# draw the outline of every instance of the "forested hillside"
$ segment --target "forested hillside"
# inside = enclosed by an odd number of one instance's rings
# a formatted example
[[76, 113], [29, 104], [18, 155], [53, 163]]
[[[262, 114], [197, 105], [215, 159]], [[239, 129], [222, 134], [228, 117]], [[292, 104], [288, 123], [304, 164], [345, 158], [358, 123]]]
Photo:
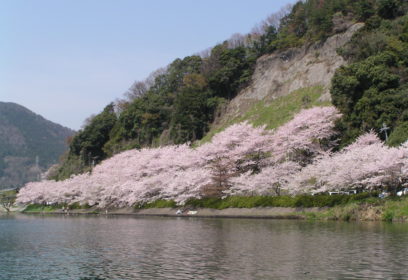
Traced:
[[[388, 145], [398, 145], [408, 140], [408, 26], [407, 1], [379, 1], [377, 5], [368, 5], [369, 2], [364, 5], [364, 18], [366, 22], [365, 28], [359, 30], [345, 47], [338, 52], [352, 64], [339, 68], [333, 79], [331, 92], [333, 103], [343, 114], [343, 118], [337, 123], [337, 127], [343, 136], [342, 141], [343, 146], [351, 142], [364, 131], [373, 130], [380, 133], [380, 137], [384, 140], [389, 136]], [[387, 127], [386, 131], [379, 131], [383, 125]]]
[[[235, 34], [229, 39], [199, 54], [177, 59], [165, 68], [157, 70], [144, 81], [136, 81], [126, 94], [126, 98], [108, 106], [99, 114], [92, 118], [82, 130], [78, 132], [71, 142], [69, 150], [59, 168], [52, 178], [59, 180], [90, 169], [95, 164], [115, 154], [128, 149], [171, 144], [179, 144], [198, 140], [205, 136], [215, 118], [223, 114], [225, 107], [241, 90], [250, 85], [253, 72], [258, 59], [264, 55], [284, 53], [291, 49], [323, 42], [332, 35], [343, 32], [353, 23], [364, 21], [365, 25], [348, 45], [338, 51], [350, 64], [337, 70], [332, 85], [332, 101], [344, 115], [336, 124], [343, 146], [351, 142], [364, 132], [372, 130], [379, 132], [383, 123], [388, 125], [389, 144], [399, 144], [407, 139], [407, 116], [406, 69], [408, 22], [406, 1], [398, 0], [309, 0], [296, 3], [291, 9], [286, 8], [268, 18], [257, 26], [249, 34], [243, 35]], [[310, 103], [310, 97], [306, 96], [302, 103]], [[320, 59], [316, 53], [316, 60]]]
[[24, 107], [14, 103], [10, 103], [0, 102], [0, 188], [20, 187], [25, 183], [31, 180], [38, 180], [39, 175], [53, 164], [57, 163], [59, 158], [67, 149], [66, 139], [74, 134], [72, 130], [51, 122], [32, 112]]

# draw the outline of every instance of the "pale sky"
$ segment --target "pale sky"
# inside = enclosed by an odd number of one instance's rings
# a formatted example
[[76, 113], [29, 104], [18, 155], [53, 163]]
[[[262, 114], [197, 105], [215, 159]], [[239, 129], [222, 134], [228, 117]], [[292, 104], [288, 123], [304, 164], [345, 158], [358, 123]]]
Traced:
[[225, 40], [235, 33], [248, 33], [253, 26], [288, 3], [294, 3], [295, 0], [122, 0], [0, 0], [0, 101], [13, 102], [20, 104], [52, 121], [74, 129], [79, 129], [86, 118], [101, 111], [107, 104], [122, 96], [135, 80], [142, 80], [155, 70], [168, 64], [177, 58], [181, 58], [199, 52]]

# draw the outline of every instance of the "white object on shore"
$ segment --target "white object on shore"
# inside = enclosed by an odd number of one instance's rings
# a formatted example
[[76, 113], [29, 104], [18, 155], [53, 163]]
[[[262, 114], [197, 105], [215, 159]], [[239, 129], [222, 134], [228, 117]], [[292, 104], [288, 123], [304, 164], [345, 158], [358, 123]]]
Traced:
[[195, 215], [199, 212], [197, 211], [193, 211], [191, 210], [186, 213], [189, 215]]
[[408, 188], [404, 188], [404, 189], [398, 192], [397, 193], [398, 196], [407, 195], [408, 193]]

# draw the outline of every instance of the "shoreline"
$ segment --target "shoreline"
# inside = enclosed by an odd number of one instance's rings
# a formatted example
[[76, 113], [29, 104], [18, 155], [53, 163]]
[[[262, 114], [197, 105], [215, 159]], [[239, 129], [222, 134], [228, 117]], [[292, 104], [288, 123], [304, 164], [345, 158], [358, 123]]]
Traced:
[[201, 218], [238, 218], [261, 219], [279, 219], [302, 220], [308, 219], [306, 213], [318, 213], [327, 210], [327, 208], [320, 208], [316, 207], [312, 208], [296, 208], [274, 207], [262, 207], [258, 208], [228, 208], [220, 210], [209, 208], [199, 208], [192, 210], [185, 210], [182, 214], [177, 214], [178, 208], [159, 208], [137, 209], [131, 208], [109, 209], [96, 209], [91, 208], [87, 209], [78, 209], [70, 210], [67, 212], [62, 210], [52, 211], [36, 211], [20, 212], [23, 214], [33, 214], [37, 215], [42, 214], [65, 215], [83, 215], [116, 216], [152, 217], [162, 217]]
[[299, 207], [295, 208], [287, 207], [264, 207], [242, 208], [228, 208], [222, 209], [193, 207], [181, 208], [145, 208], [139, 209], [130, 207], [126, 208], [104, 209], [93, 207], [85, 209], [73, 209], [67, 210], [51, 208], [34, 209], [27, 211], [23, 209], [13, 209], [12, 213], [16, 213], [40, 215], [52, 214], [53, 215], [68, 215], [121, 216], [146, 217], [155, 217], [208, 218], [236, 218], [259, 219], [276, 219], [299, 220], [308, 220], [327, 221], [331, 220], [340, 221], [375, 221], [398, 222], [408, 222], [408, 216], [405, 210], [406, 206], [392, 204], [387, 206], [375, 204], [364, 203], [362, 204], [355, 203], [351, 204], [329, 207]]
[[177, 206], [173, 200], [158, 200], [145, 204], [120, 208], [109, 207], [105, 208], [94, 206], [76, 204], [68, 205], [58, 205], [30, 204], [13, 208], [12, 211], [30, 214], [62, 214], [83, 215], [81, 214], [151, 216], [171, 217], [228, 218], [244, 218], [318, 220], [367, 221], [408, 222], [408, 196], [401, 197], [395, 196], [382, 199], [370, 193], [360, 193], [362, 194], [332, 196], [328, 195], [312, 196], [303, 195], [294, 197], [286, 196], [272, 197], [262, 196], [244, 197], [234, 196], [223, 199], [208, 198], [192, 200], [182, 206]]

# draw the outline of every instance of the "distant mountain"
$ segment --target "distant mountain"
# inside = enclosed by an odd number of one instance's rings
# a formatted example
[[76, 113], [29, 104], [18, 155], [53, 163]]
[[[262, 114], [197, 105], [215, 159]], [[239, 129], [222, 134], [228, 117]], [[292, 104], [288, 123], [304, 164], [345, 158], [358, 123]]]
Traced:
[[59, 157], [67, 150], [66, 138], [74, 134], [73, 130], [47, 120], [39, 115], [18, 104], [6, 102], [0, 102], [0, 188], [18, 187], [29, 181], [37, 180], [41, 172], [45, 171], [49, 167], [57, 162]]

